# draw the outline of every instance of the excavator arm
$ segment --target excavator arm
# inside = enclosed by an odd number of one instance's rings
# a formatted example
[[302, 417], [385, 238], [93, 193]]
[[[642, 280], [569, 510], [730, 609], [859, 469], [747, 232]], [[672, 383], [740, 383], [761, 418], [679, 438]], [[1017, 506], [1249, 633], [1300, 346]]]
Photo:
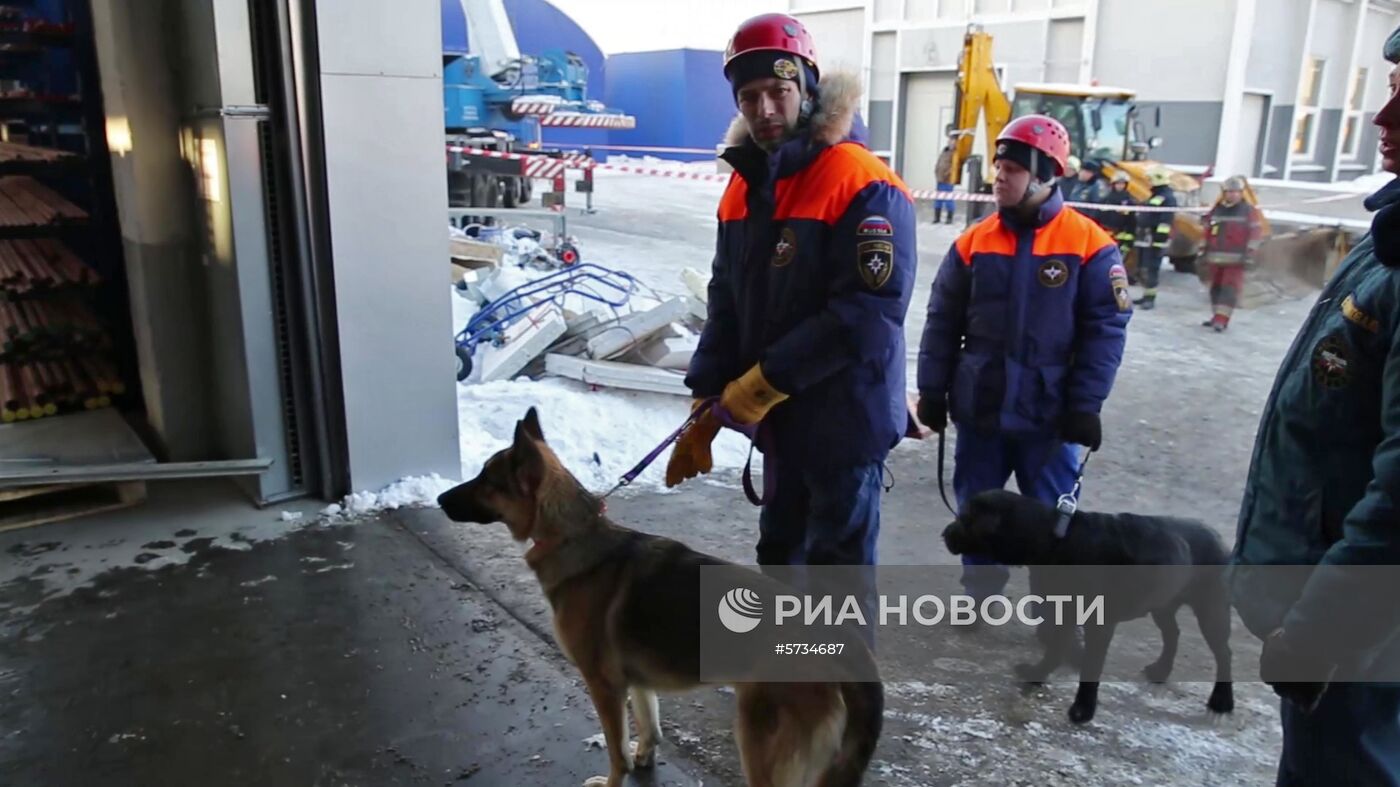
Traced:
[[999, 84], [992, 60], [992, 36], [974, 25], [965, 35], [955, 88], [956, 113], [954, 131], [959, 135], [953, 153], [953, 184], [961, 184], [967, 159], [974, 154], [974, 140], [980, 115], [985, 112], [985, 162], [994, 159], [996, 140], [1011, 117], [1012, 106]]

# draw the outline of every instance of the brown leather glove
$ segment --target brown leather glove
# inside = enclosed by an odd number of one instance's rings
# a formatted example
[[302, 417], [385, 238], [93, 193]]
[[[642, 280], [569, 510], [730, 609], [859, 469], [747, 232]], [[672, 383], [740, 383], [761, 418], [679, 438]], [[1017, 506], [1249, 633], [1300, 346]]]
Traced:
[[788, 394], [783, 393], [774, 388], [765, 378], [759, 365], [755, 364], [752, 368], [726, 386], [721, 396], [720, 404], [734, 421], [746, 425], [757, 423], [775, 406], [788, 398]]
[[[673, 487], [686, 480], [711, 471], [713, 466], [711, 450], [711, 445], [722, 426], [712, 411], [706, 411], [694, 421], [675, 443], [666, 470], [665, 483], [668, 488]], [[705, 401], [701, 399], [695, 399], [692, 404], [692, 413]]]

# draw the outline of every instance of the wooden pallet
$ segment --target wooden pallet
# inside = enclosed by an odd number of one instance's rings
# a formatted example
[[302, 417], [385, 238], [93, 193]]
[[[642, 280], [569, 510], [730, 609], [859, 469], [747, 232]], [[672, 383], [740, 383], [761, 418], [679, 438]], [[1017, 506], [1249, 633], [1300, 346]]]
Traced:
[[0, 532], [18, 529], [131, 507], [144, 501], [147, 495], [146, 482], [117, 482], [119, 483], [47, 485], [0, 490]]

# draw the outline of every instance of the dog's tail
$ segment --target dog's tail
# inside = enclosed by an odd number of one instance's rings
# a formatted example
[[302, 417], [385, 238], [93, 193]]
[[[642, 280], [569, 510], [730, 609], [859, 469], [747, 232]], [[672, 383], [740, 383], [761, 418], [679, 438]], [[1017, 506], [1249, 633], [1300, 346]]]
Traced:
[[883, 683], [877, 681], [869, 682], [845, 682], [840, 685], [841, 696], [845, 706], [846, 722], [839, 749], [818, 782], [819, 787], [855, 787], [859, 785], [873, 755], [882, 729], [884, 705]]

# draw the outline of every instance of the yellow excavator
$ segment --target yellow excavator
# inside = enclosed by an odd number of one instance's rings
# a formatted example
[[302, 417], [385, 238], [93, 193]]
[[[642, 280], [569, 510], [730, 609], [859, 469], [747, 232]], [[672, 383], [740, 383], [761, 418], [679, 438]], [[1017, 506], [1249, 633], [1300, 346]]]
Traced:
[[[965, 36], [956, 85], [955, 144], [953, 154], [953, 183], [962, 184], [966, 172], [968, 191], [986, 192], [997, 138], [1010, 119], [1029, 114], [1045, 114], [1062, 122], [1071, 138], [1071, 153], [1110, 181], [1119, 170], [1129, 174], [1129, 190], [1135, 199], [1145, 202], [1151, 192], [1147, 173], [1164, 168], [1171, 174], [1171, 185], [1182, 205], [1198, 204], [1201, 184], [1197, 178], [1169, 169], [1147, 157], [1163, 141], [1158, 137], [1147, 137], [1130, 89], [1092, 85], [1064, 84], [1017, 84], [1012, 99], [1001, 89], [992, 58], [992, 36], [977, 26], [970, 26]], [[1178, 212], [1173, 224], [1173, 242], [1167, 253], [1178, 270], [1191, 270], [1204, 235], [1199, 217]], [[985, 158], [973, 161], [980, 118], [984, 126]], [[1253, 189], [1247, 186], [1245, 200], [1258, 205]]]

